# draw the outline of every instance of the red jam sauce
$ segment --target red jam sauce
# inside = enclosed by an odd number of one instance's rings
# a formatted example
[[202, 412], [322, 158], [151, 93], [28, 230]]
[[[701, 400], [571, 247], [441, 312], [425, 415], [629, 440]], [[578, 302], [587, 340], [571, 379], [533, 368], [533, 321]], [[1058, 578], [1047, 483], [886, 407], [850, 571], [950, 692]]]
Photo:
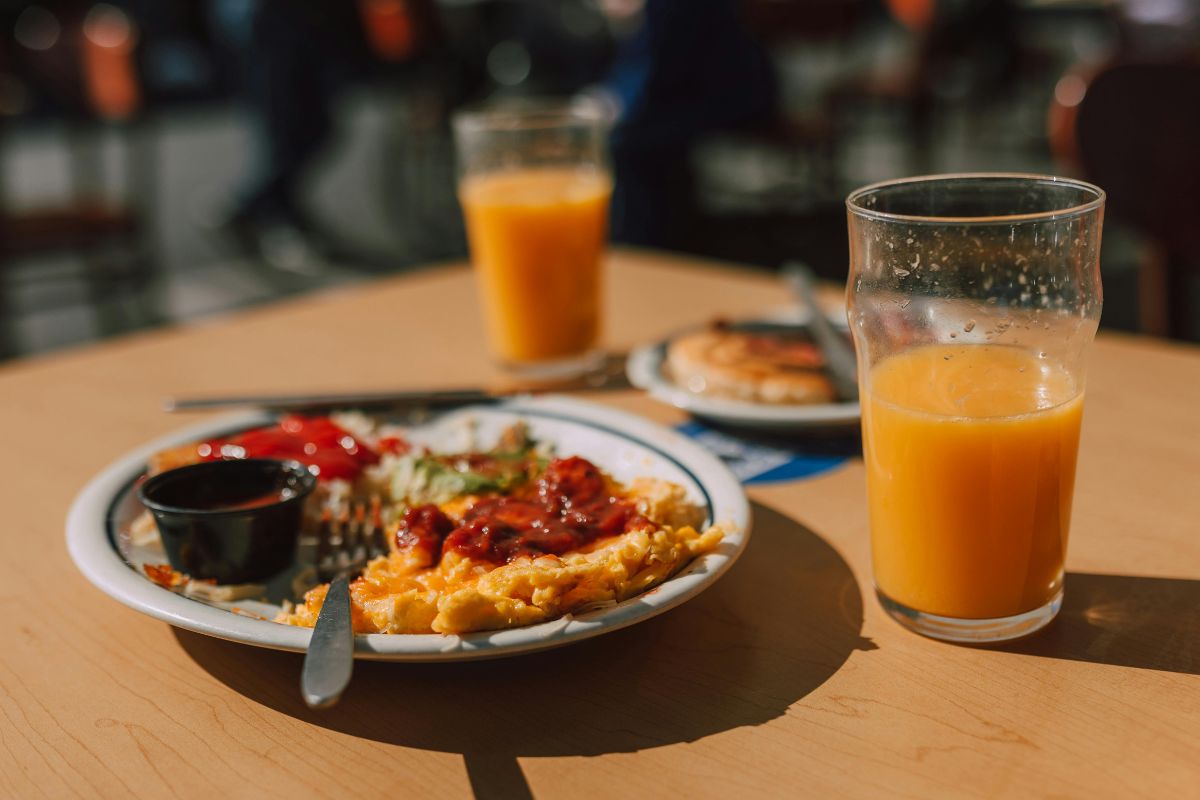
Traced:
[[548, 554], [559, 555], [585, 546], [599, 539], [618, 535], [650, 523], [637, 512], [633, 501], [612, 496], [599, 470], [584, 458], [573, 457], [553, 460], [532, 487], [520, 496], [484, 498], [472, 505], [457, 526], [433, 504], [408, 509], [400, 525], [396, 536], [399, 548], [419, 548], [427, 553], [431, 562], [439, 560], [441, 554], [453, 551], [473, 559], [502, 564], [523, 556], [534, 558]]
[[808, 342], [791, 340], [781, 336], [761, 335], [747, 335], [745, 341], [746, 350], [750, 355], [775, 361], [782, 367], [801, 369], [813, 369], [822, 367], [824, 363], [823, 353], [813, 344]]
[[443, 540], [455, 528], [454, 524], [436, 505], [427, 504], [407, 509], [402, 519], [396, 535], [397, 546], [401, 549], [414, 549], [424, 552], [431, 563], [440, 552]]
[[[252, 430], [228, 438], [209, 440], [198, 445], [198, 455], [205, 460], [252, 458], [293, 459], [308, 465], [321, 480], [343, 479], [352, 481], [359, 477], [365, 468], [378, 463], [380, 457], [377, 452], [326, 417], [306, 417], [298, 415], [284, 416], [276, 425]], [[403, 452], [401, 440], [388, 444], [388, 452]]]

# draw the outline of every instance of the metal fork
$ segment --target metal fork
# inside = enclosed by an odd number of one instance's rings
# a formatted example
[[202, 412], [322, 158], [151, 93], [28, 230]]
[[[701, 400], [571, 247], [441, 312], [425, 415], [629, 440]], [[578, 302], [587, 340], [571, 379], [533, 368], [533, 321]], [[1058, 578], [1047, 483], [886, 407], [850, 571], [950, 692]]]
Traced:
[[301, 690], [306, 704], [312, 708], [325, 708], [336, 704], [352, 677], [354, 641], [349, 590], [349, 579], [358, 574], [371, 558], [387, 553], [387, 548], [380, 516], [380, 500], [373, 497], [370, 509], [360, 503], [336, 516], [329, 511], [323, 515], [319, 525], [315, 564], [319, 578], [330, 583], [309, 643], [301, 674]]

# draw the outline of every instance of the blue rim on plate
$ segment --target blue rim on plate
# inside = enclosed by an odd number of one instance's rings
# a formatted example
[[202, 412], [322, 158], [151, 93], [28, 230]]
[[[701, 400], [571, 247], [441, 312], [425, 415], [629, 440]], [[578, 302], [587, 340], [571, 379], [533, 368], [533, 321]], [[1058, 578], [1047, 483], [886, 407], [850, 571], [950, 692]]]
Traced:
[[[612, 472], [620, 468], [632, 474], [658, 474], [684, 484], [694, 499], [706, 504], [709, 520], [732, 525], [717, 551], [698, 557], [674, 577], [648, 592], [612, 606], [527, 627], [454, 636], [435, 634], [372, 634], [356, 636], [356, 657], [403, 661], [443, 661], [500, 657], [565, 645], [631, 625], [680, 605], [714, 583], [743, 552], [750, 534], [750, 506], [738, 481], [716, 457], [681, 435], [636, 416], [593, 403], [562, 397], [517, 398], [503, 403], [457, 410], [437, 419], [466, 414], [498, 425], [519, 417], [546, 432], [589, 440], [609, 449], [609, 453], [579, 452]], [[68, 514], [66, 530], [68, 549], [80, 571], [104, 593], [145, 614], [189, 630], [247, 644], [290, 651], [306, 651], [311, 630], [251, 617], [164, 589], [145, 578], [121, 555], [117, 531], [134, 508], [130, 503], [133, 486], [144, 473], [148, 457], [161, 450], [269, 422], [272, 417], [256, 412], [220, 418], [194, 425], [140, 447], [103, 470], [79, 493]]]

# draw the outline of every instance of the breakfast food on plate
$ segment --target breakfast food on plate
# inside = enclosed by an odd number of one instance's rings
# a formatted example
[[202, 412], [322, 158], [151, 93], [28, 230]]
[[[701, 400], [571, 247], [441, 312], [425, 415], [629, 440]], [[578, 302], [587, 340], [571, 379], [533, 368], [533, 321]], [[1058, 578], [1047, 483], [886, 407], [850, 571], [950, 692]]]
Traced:
[[[307, 524], [315, 524], [324, 509], [340, 510], [351, 498], [367, 502], [376, 488], [366, 476], [367, 468], [377, 466], [382, 458], [407, 452], [410, 446], [397, 429], [390, 427], [377, 429], [373, 422], [361, 414], [346, 413], [327, 416], [284, 415], [275, 423], [234, 434], [190, 443], [158, 452], [149, 459], [147, 476], [205, 461], [248, 458], [267, 458], [295, 460], [305, 464], [319, 479], [311, 500], [306, 505]], [[147, 511], [136, 518], [126, 533], [134, 544], [146, 544], [157, 540], [158, 534], [151, 516]]]
[[151, 474], [203, 461], [237, 458], [265, 458], [292, 459], [305, 463], [322, 481], [343, 480], [353, 482], [359, 478], [367, 467], [377, 464], [383, 454], [407, 451], [409, 445], [399, 435], [377, 435], [367, 419], [360, 415], [346, 414], [333, 417], [290, 414], [281, 418], [277, 423], [228, 436], [215, 438], [161, 451], [151, 458], [149, 468]]
[[[358, 469], [325, 469], [332, 464], [350, 464], [331, 451], [320, 462], [322, 482], [347, 484], [338, 496], [376, 497], [376, 511], [386, 531], [390, 553], [372, 560], [351, 583], [352, 616], [356, 633], [455, 633], [525, 626], [635, 596], [667, 580], [697, 556], [715, 550], [724, 534], [719, 525], [703, 528], [704, 512], [689, 500], [683, 487], [658, 479], [639, 478], [624, 486], [582, 456], [559, 456], [530, 438], [525, 424], [512, 425], [488, 451], [470, 448], [446, 455], [411, 446], [399, 435], [382, 435], [362, 416], [331, 419], [285, 418], [279, 425], [170, 451], [153, 460], [156, 467], [198, 457], [244, 457], [259, 452], [261, 441], [300, 436], [305, 429], [324, 436], [329, 446], [346, 449]], [[298, 626], [314, 626], [329, 585], [312, 587], [297, 606], [285, 603], [275, 621]], [[281, 455], [303, 461], [315, 453], [302, 442]], [[329, 509], [334, 495], [327, 488], [324, 496], [313, 501]], [[345, 436], [332, 437], [331, 427]]]
[[820, 350], [812, 343], [789, 333], [734, 330], [719, 323], [708, 329], [674, 338], [667, 346], [666, 369], [677, 384], [693, 392], [749, 402], [776, 404], [805, 404], [830, 402], [835, 396], [834, 388], [824, 371], [825, 362]]

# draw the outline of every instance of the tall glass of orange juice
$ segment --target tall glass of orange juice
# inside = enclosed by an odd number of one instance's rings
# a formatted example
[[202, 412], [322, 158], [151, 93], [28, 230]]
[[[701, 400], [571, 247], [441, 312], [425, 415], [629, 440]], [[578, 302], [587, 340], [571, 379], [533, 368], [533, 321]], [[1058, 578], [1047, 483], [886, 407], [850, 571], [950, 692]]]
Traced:
[[489, 344], [494, 355], [509, 369], [530, 377], [548, 377], [583, 372], [595, 363], [601, 324], [601, 273], [612, 184], [605, 160], [607, 124], [601, 108], [587, 103], [526, 102], [516, 105], [460, 113], [453, 121], [460, 168], [459, 197], [463, 210]]
[[1060, 608], [1085, 389], [1085, 357], [1097, 328], [1102, 301], [1098, 259], [1105, 193], [1090, 184], [1053, 177], [1000, 174], [972, 174], [915, 178], [864, 187], [847, 198], [851, 259], [847, 296], [849, 322], [857, 349], [873, 567], [877, 596], [887, 612], [905, 626], [931, 637], [963, 642], [996, 642], [1024, 636], [1050, 623]]

